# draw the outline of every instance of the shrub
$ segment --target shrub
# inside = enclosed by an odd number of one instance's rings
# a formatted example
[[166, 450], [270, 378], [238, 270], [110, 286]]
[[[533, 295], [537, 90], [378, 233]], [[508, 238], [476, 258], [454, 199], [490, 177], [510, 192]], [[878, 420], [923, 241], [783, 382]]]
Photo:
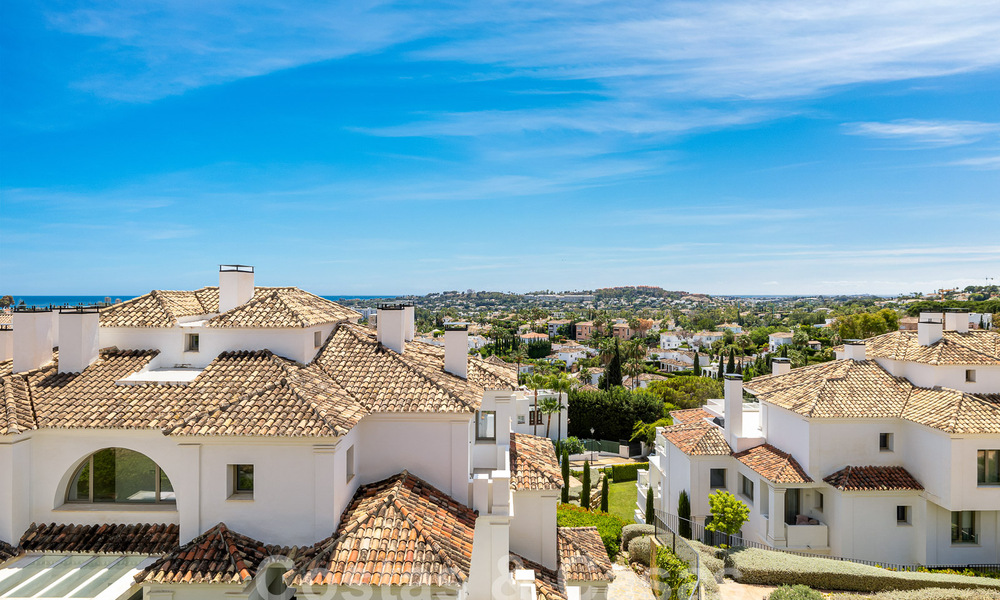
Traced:
[[608, 391], [582, 390], [575, 388], [569, 392], [568, 405], [569, 433], [578, 436], [591, 437], [591, 428], [594, 429], [593, 437], [606, 440], [628, 440], [631, 436], [634, 423], [640, 421], [651, 423], [663, 416], [663, 401], [643, 390], [630, 391], [620, 387], [615, 387]]
[[590, 508], [591, 488], [591, 472], [589, 464], [589, 461], [585, 460], [584, 465], [584, 469], [582, 475], [582, 490], [580, 499], [582, 508]]
[[638, 470], [649, 470], [649, 465], [647, 461], [643, 463], [631, 463], [612, 465], [611, 470], [612, 481], [616, 483], [628, 481], [636, 481], [638, 477]]
[[784, 585], [777, 589], [768, 596], [768, 600], [823, 600], [822, 594], [804, 585], [796, 585], [792, 586]]
[[708, 531], [714, 531], [734, 535], [739, 534], [743, 525], [748, 519], [750, 511], [748, 506], [728, 491], [721, 490], [709, 495], [709, 502], [713, 518], [712, 522], [704, 528]]
[[685, 490], [681, 490], [679, 494], [678, 503], [678, 510], [679, 522], [678, 533], [686, 539], [690, 539], [692, 534], [690, 518], [691, 516], [691, 509], [689, 495]]
[[609, 496], [608, 477], [605, 475], [602, 479], [600, 507], [601, 512], [609, 512]]
[[830, 596], [828, 600], [1000, 600], [1000, 592], [989, 592], [981, 590], [951, 590], [940, 588], [927, 588], [921, 590], [884, 592], [873, 595], [848, 593], [835, 593]]
[[[658, 592], [657, 597], [668, 598], [672, 600], [688, 596], [688, 589], [681, 593], [683, 587], [696, 583], [697, 577], [688, 570], [688, 565], [669, 549], [664, 547], [657, 547], [656, 552], [656, 570], [652, 575], [654, 591]], [[667, 589], [671, 590], [669, 596], [665, 593]]]
[[650, 566], [650, 560], [653, 544], [653, 537], [647, 535], [633, 538], [628, 544], [628, 549], [629, 561], [641, 564], [645, 566]]
[[865, 592], [876, 592], [894, 590], [914, 590], [936, 587], [958, 589], [974, 588], [1000, 590], [1000, 580], [934, 573], [894, 572], [877, 567], [816, 557], [808, 557], [770, 551], [747, 548], [735, 548], [726, 555], [726, 566], [735, 569], [741, 583], [764, 585], [800, 584], [815, 588]]
[[647, 490], [645, 512], [645, 522], [648, 524], [652, 524], [655, 515], [654, 504], [654, 492], [651, 485]]
[[583, 442], [576, 437], [571, 436], [562, 440], [561, 447], [570, 454], [581, 454], [585, 452], [585, 448]]
[[655, 528], [653, 525], [641, 524], [629, 524], [624, 527], [622, 531], [622, 546], [627, 549], [630, 541], [638, 536], [655, 534]]
[[569, 504], [560, 504], [557, 511], [557, 526], [565, 527], [596, 526], [609, 556], [613, 562], [621, 547], [622, 528], [628, 523], [622, 519], [612, 514], [588, 511], [578, 506]]
[[563, 482], [563, 487], [561, 491], [561, 503], [569, 503], [570, 479], [570, 464], [568, 451], [564, 448], [562, 454], [562, 463], [561, 467]]

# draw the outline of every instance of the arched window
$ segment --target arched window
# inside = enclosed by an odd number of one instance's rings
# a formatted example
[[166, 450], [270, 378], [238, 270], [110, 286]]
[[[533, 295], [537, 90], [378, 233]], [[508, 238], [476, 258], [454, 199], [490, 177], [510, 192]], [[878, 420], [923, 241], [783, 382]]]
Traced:
[[67, 503], [175, 503], [175, 496], [171, 483], [167, 476], [151, 459], [140, 453], [122, 448], [106, 448], [93, 454], [84, 461], [72, 478], [67, 494]]

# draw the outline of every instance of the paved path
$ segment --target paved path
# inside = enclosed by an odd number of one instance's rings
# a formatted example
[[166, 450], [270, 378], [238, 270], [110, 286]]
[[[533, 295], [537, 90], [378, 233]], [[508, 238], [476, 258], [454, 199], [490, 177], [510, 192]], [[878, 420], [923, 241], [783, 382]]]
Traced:
[[768, 586], [750, 585], [727, 581], [719, 586], [722, 600], [766, 600], [769, 596], [776, 588], [775, 586]]
[[655, 600], [649, 584], [642, 579], [628, 567], [616, 564], [613, 567], [615, 577], [614, 581], [610, 584], [608, 596], [609, 600]]

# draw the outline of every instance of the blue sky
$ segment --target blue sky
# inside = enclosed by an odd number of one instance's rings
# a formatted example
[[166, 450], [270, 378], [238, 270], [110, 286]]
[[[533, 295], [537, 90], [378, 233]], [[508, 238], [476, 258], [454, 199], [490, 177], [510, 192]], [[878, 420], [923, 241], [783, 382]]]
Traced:
[[446, 289], [559, 290], [638, 284], [711, 293], [894, 293], [984, 282], [1000, 273], [1000, 6], [990, 1], [689, 2], [265, 2], [127, 2], [2, 2], [0, 13], [0, 292], [19, 294], [125, 294], [212, 284], [217, 263], [254, 263], [261, 284], [292, 284], [320, 293], [421, 293]]

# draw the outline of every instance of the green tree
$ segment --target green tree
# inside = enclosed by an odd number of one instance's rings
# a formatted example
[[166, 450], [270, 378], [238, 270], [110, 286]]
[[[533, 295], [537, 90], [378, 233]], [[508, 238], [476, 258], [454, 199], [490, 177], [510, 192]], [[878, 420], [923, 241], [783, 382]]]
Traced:
[[581, 507], [590, 510], [591, 482], [591, 478], [589, 461], [585, 459], [582, 478], [582, 488], [580, 501]]
[[600, 511], [605, 513], [609, 512], [609, 497], [608, 476], [606, 472], [602, 479], [601, 500], [600, 507]]
[[540, 419], [540, 415], [538, 401], [538, 390], [546, 388], [548, 381], [548, 377], [540, 373], [534, 373], [527, 377], [526, 384], [527, 386], [534, 391], [534, 398], [533, 409], [535, 416], [533, 426], [533, 434], [537, 435], [537, 427]]
[[700, 377], [701, 373], [700, 358], [699, 360], [700, 353], [696, 352], [694, 357], [693, 368], [693, 374]]
[[549, 437], [552, 415], [560, 413], [563, 407], [560, 396], [554, 397], [545, 397], [538, 403], [537, 408], [540, 414], [546, 416], [546, 420], [545, 437]]
[[14, 298], [10, 295], [5, 295], [0, 298], [0, 307], [6, 308], [12, 306], [14, 303]]
[[621, 352], [617, 338], [615, 338], [613, 354], [609, 363], [602, 376], [600, 389], [609, 390], [614, 387], [620, 387], [622, 383]]
[[723, 387], [721, 383], [710, 378], [689, 376], [676, 376], [666, 380], [652, 382], [646, 390], [666, 403], [682, 408], [695, 408], [704, 405], [708, 399], [722, 397]]
[[570, 480], [570, 469], [569, 450], [564, 448], [562, 454], [562, 474], [564, 485], [561, 492], [561, 502], [565, 504], [569, 502]]
[[691, 539], [691, 508], [689, 495], [685, 490], [681, 490], [679, 494], [678, 500], [679, 534], [686, 539]]
[[[563, 402], [564, 398], [568, 400], [568, 393], [573, 387], [574, 382], [569, 376], [564, 373], [558, 373], [550, 378], [549, 384], [551, 389], [556, 392], [559, 405], [559, 412], [567, 405]], [[557, 440], [562, 440], [562, 433], [561, 429], [562, 421], [560, 416], [557, 420]], [[551, 414], [548, 418], [551, 419]], [[549, 437], [547, 432], [546, 437]]]
[[654, 524], [654, 491], [651, 485], [647, 490], [645, 513], [645, 522], [647, 525]]
[[727, 491], [720, 490], [709, 495], [710, 509], [713, 517], [712, 521], [705, 528], [711, 531], [716, 531], [731, 535], [737, 535], [749, 517], [750, 510], [746, 504]]
[[735, 373], [735, 351], [731, 351], [729, 355], [726, 371], [727, 374]]

